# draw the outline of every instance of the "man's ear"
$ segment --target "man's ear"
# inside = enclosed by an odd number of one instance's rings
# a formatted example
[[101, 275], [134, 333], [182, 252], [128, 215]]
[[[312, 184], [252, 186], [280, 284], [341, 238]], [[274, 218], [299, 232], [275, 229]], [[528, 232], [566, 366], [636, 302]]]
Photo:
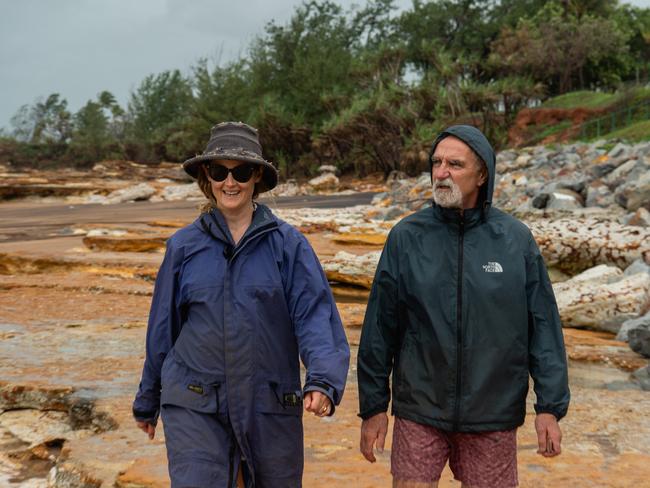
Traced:
[[488, 174], [487, 169], [484, 167], [483, 166], [480, 170], [480, 175], [479, 182], [477, 186], [479, 187], [485, 184], [487, 180]]

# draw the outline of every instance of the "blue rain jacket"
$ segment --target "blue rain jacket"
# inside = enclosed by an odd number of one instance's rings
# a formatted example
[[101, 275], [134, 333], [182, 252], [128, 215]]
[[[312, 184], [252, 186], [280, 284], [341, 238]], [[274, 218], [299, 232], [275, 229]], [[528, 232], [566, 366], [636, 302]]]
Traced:
[[[256, 470], [261, 466], [275, 478], [294, 479], [285, 486], [300, 486], [303, 462], [301, 414], [303, 392], [319, 391], [329, 396], [333, 407], [341, 402], [349, 364], [349, 347], [329, 285], [316, 256], [306, 239], [296, 229], [274, 216], [266, 206], [257, 204], [251, 225], [236, 246], [223, 217], [217, 210], [203, 214], [193, 223], [177, 232], [168, 240], [166, 253], [156, 280], [147, 332], [145, 361], [140, 386], [133, 405], [135, 420], [156, 422], [161, 406], [171, 405], [170, 412], [188, 411], [214, 415], [228, 426], [222, 438], [232, 446], [201, 446], [201, 435], [183, 437], [167, 430], [167, 420], [163, 414], [173, 485], [175, 481], [170, 447], [188, 457], [204, 458], [212, 450], [224, 451], [245, 460], [250, 475], [249, 486], [263, 486], [255, 482]], [[299, 356], [306, 368], [305, 386], [301, 387]], [[221, 470], [234, 469], [231, 463], [217, 468]], [[231, 472], [222, 478], [233, 480]]]

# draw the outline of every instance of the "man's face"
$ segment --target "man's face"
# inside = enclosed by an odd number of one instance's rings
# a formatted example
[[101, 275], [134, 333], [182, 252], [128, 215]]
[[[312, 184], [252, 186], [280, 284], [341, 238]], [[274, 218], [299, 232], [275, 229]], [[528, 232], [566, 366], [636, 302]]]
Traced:
[[433, 196], [435, 203], [443, 207], [466, 209], [475, 207], [478, 199], [480, 187], [485, 183], [487, 175], [482, 174], [480, 165], [476, 156], [468, 145], [456, 137], [448, 136], [438, 144], [432, 157], [433, 164], [432, 168]]

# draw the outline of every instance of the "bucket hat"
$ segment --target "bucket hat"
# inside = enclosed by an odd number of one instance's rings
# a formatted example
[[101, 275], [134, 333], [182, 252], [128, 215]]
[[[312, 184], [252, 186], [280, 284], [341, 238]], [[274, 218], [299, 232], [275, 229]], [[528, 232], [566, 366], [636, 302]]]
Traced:
[[233, 160], [242, 161], [259, 165], [263, 168], [262, 178], [259, 183], [258, 189], [260, 193], [270, 190], [277, 185], [278, 177], [278, 172], [272, 163], [263, 158], [257, 130], [242, 122], [223, 122], [212, 127], [209, 141], [203, 153], [187, 160], [183, 164], [183, 169], [192, 177], [197, 178], [202, 162], [214, 160]]

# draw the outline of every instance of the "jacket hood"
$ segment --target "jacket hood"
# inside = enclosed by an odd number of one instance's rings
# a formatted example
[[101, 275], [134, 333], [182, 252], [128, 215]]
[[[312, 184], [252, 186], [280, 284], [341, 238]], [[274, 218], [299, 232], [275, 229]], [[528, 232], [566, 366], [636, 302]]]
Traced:
[[438, 144], [445, 138], [449, 136], [453, 136], [466, 143], [487, 166], [488, 174], [487, 185], [482, 186], [479, 197], [479, 207], [487, 210], [491, 206], [493, 194], [496, 171], [496, 159], [494, 150], [485, 136], [480, 130], [473, 126], [467, 125], [455, 125], [449, 127], [440, 133], [433, 143], [429, 154], [430, 174], [432, 166], [432, 157]]

